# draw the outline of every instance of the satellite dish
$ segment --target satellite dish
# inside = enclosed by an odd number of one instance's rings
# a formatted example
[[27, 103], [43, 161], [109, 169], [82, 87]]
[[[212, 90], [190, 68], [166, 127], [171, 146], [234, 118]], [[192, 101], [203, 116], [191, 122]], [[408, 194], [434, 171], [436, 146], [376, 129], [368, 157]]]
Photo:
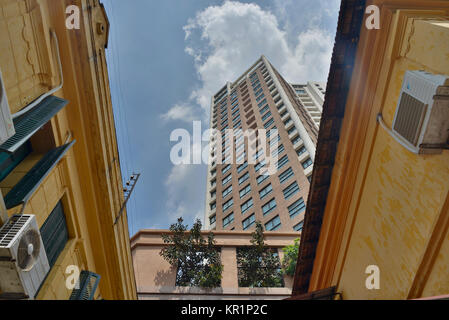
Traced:
[[24, 233], [20, 240], [17, 253], [17, 259], [18, 265], [22, 270], [27, 271], [32, 269], [36, 260], [39, 256], [41, 243], [39, 234], [35, 229], [30, 229]]

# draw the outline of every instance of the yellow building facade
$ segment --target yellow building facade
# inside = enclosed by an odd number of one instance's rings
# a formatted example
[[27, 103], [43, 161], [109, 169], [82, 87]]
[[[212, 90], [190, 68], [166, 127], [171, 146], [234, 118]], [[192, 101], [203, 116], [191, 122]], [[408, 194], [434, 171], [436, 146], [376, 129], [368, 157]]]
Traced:
[[[0, 220], [2, 226], [14, 214], [35, 215], [42, 237], [47, 234], [51, 239], [44, 243], [47, 254], [51, 266], [34, 299], [69, 299], [73, 291], [66, 283], [74, 271], [69, 267], [74, 266], [81, 271], [88, 271], [101, 277], [96, 290], [91, 296], [95, 299], [136, 299], [136, 289], [131, 256], [126, 212], [115, 222], [124, 200], [121, 174], [105, 55], [108, 39], [109, 24], [103, 5], [97, 0], [56, 1], [52, 0], [0, 0], [0, 63], [1, 77], [11, 114], [16, 114], [50, 91], [51, 95], [42, 100], [35, 108], [51, 102], [59, 106], [48, 113], [38, 115], [42, 123], [36, 131], [23, 139], [22, 144], [16, 151], [5, 152], [5, 145], [1, 146], [0, 163], [4, 157], [9, 165], [2, 166], [0, 186], [5, 205]], [[0, 287], [0, 297], [15, 297]], [[57, 214], [61, 225], [53, 226]], [[77, 18], [77, 7], [79, 11], [79, 26]], [[49, 121], [42, 121], [42, 117], [47, 117]], [[16, 136], [19, 131], [16, 123]]]
[[[373, 0], [362, 6], [354, 1], [343, 1], [323, 115], [317, 153], [294, 286], [294, 296], [334, 287], [341, 299], [411, 299], [449, 295], [449, 151], [446, 146], [436, 154], [415, 154], [406, 149], [389, 133], [388, 128], [392, 128], [406, 72], [420, 70], [436, 75], [449, 75], [449, 1], [396, 1]], [[371, 5], [379, 7], [380, 29], [370, 29], [365, 26], [369, 16], [364, 9]], [[379, 276], [379, 287], [370, 286], [373, 273]], [[449, 89], [440, 99], [449, 108]], [[376, 120], [380, 114], [387, 130]], [[378, 267], [375, 272], [369, 266]], [[354, 43], [356, 50], [351, 54]]]

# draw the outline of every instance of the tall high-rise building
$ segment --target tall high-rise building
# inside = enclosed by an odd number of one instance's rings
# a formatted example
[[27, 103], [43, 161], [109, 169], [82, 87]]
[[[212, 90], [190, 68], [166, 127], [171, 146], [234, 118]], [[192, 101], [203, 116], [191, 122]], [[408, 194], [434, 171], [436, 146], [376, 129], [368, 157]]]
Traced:
[[[212, 98], [210, 126], [214, 132], [211, 139], [210, 158], [207, 176], [205, 223], [205, 229], [228, 230], [247, 230], [254, 226], [256, 221], [260, 221], [268, 231], [278, 230], [283, 231], [301, 231], [313, 165], [316, 144], [324, 97], [324, 84], [315, 82], [304, 84], [289, 84], [263, 55], [258, 61], [245, 72], [233, 83], [228, 83]], [[262, 169], [270, 161], [265, 158], [267, 150], [276, 155], [275, 171], [264, 175]], [[266, 141], [253, 143], [247, 132], [257, 132], [257, 138], [266, 134]], [[256, 151], [265, 143], [265, 150]], [[249, 151], [249, 147], [256, 150], [254, 154]]]

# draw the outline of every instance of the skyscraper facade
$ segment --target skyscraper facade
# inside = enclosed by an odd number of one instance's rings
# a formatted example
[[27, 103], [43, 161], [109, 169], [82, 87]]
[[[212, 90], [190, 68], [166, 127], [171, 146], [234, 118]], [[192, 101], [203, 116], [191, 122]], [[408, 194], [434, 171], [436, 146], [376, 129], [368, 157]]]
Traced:
[[[288, 83], [263, 55], [258, 61], [245, 72], [233, 83], [228, 83], [212, 98], [210, 126], [213, 132], [210, 144], [210, 157], [207, 176], [205, 223], [205, 229], [228, 230], [250, 230], [256, 221], [260, 221], [267, 231], [301, 231], [302, 227], [313, 164], [324, 95], [324, 87], [322, 83], [310, 82], [304, 85]], [[267, 155], [271, 154], [276, 156], [274, 170], [267, 174], [263, 172], [269, 161]], [[258, 139], [252, 139], [249, 132], [253, 132]], [[260, 149], [263, 144], [266, 150]], [[262, 143], [258, 142], [263, 136]]]

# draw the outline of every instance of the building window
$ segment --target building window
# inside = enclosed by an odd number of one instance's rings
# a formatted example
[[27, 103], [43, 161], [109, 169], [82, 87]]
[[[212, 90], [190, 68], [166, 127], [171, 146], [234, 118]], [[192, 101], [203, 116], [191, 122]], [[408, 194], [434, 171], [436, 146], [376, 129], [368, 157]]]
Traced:
[[231, 169], [231, 165], [230, 164], [226, 166], [222, 169], [222, 174], [224, 174], [230, 170]]
[[254, 168], [255, 172], [258, 172], [261, 168], [265, 166], [265, 160], [260, 161], [258, 164], [256, 164]]
[[258, 102], [265, 97], [263, 93], [262, 92], [262, 96], [261, 94], [258, 98], [256, 98], [257, 103]]
[[243, 162], [244, 159], [245, 161], [246, 153], [247, 152], [244, 152], [236, 158], [236, 163], [238, 164]]
[[297, 152], [298, 157], [299, 156], [305, 153], [307, 150], [305, 147], [301, 147]]
[[294, 126], [288, 130], [288, 133], [289, 135], [293, 133], [296, 129]]
[[306, 206], [305, 205], [303, 198], [300, 198], [291, 205], [288, 207], [289, 215], [290, 213], [290, 218], [292, 218], [296, 216], [300, 213], [304, 211], [305, 211]]
[[213, 216], [209, 218], [210, 222], [210, 225], [214, 224], [216, 221], [216, 215], [213, 215]]
[[240, 177], [238, 181], [239, 181], [239, 185], [248, 180], [249, 178], [249, 172], [247, 172], [242, 176]]
[[279, 175], [279, 179], [281, 184], [282, 184], [292, 177], [294, 174], [292, 169], [291, 167], [289, 168]]
[[300, 222], [294, 226], [293, 225], [293, 230], [296, 231], [300, 232], [301, 230], [302, 232], [304, 221], [302, 221]]
[[267, 104], [265, 107], [260, 110], [260, 114], [262, 115], [263, 114], [267, 111], [269, 110], [269, 106]]
[[246, 160], [242, 165], [238, 166], [237, 171], [239, 173], [241, 173], [246, 167], [247, 169], [248, 163]]
[[311, 159], [312, 158], [309, 158], [303, 162], [302, 163], [303, 168], [305, 169], [311, 166], [313, 163]]
[[226, 185], [230, 180], [231, 182], [232, 176], [232, 174], [229, 174], [229, 175], [225, 177], [222, 181], [222, 185]]
[[248, 194], [251, 191], [251, 187], [249, 183], [247, 186], [240, 190], [239, 195], [240, 193], [240, 198], [242, 198]]
[[272, 154], [272, 156], [275, 156], [283, 152], [285, 149], [283, 145], [280, 145]]
[[234, 221], [234, 215], [235, 214], [231, 213], [224, 218], [223, 219], [223, 228], [227, 227], [230, 224]]
[[265, 224], [265, 229], [268, 231], [273, 231], [277, 230], [281, 227], [281, 223], [279, 215], [278, 215]]
[[262, 207], [263, 214], [264, 216], [268, 214], [276, 208], [276, 203], [275, 198], [273, 198], [264, 205]]
[[274, 122], [273, 118], [272, 118], [264, 124], [264, 128], [266, 129], [271, 126]]
[[271, 183], [269, 184], [261, 190], [259, 192], [260, 199], [262, 199], [272, 192], [272, 187]]
[[289, 162], [288, 156], [286, 155], [282, 157], [278, 162], [278, 170], [282, 168], [283, 166]]
[[264, 104], [268, 103], [267, 102], [265, 98], [264, 100], [259, 103], [258, 102], [258, 107], [261, 108]]
[[262, 121], [264, 121], [270, 117], [272, 115], [270, 111], [269, 112], [262, 116]]
[[259, 175], [256, 180], [257, 180], [257, 183], [260, 184], [268, 178], [269, 178], [269, 177], [268, 173], [267, 175]]
[[50, 268], [54, 266], [58, 257], [63, 250], [69, 238], [65, 215], [62, 203], [60, 200], [56, 206], [45, 221], [40, 230], [41, 235], [46, 254], [49, 262]]
[[249, 217], [242, 221], [242, 224], [243, 230], [247, 230], [248, 229], [253, 225], [254, 225], [255, 221], [255, 215], [253, 212], [253, 214], [249, 216]]
[[223, 198], [223, 199], [232, 192], [232, 185], [230, 186], [224, 190], [222, 194]]
[[301, 137], [299, 135], [293, 140], [292, 141], [293, 146], [294, 145], [299, 142], [301, 141]]
[[233, 200], [232, 198], [224, 203], [223, 204], [222, 208], [223, 212], [232, 207], [233, 205]]
[[212, 210], [216, 208], [216, 202], [215, 202], [211, 204], [210, 205], [210, 209]]
[[253, 200], [251, 197], [250, 199], [241, 205], [241, 210], [242, 214], [245, 214], [249, 209], [253, 207]]
[[283, 190], [284, 198], [287, 200], [300, 191], [299, 187], [296, 181]]
[[271, 139], [269, 144], [271, 148], [277, 141], [278, 143], [281, 139], [280, 135], [278, 133], [277, 138], [273, 138]]

